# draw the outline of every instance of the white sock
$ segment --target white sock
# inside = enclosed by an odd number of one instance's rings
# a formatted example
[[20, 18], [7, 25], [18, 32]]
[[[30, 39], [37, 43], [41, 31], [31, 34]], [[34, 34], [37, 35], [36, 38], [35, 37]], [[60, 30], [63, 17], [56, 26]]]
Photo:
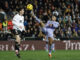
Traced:
[[51, 46], [53, 45], [49, 46], [49, 53], [50, 55], [52, 51]]
[[48, 44], [46, 42], [46, 50], [48, 50]]
[[53, 43], [51, 47], [52, 50], [55, 50], [55, 44]]

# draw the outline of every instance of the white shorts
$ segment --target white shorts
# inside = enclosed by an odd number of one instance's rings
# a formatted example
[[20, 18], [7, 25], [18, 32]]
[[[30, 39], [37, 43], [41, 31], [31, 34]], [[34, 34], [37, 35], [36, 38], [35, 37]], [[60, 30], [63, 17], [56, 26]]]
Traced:
[[[44, 41], [48, 42], [49, 40], [48, 41], [48, 36], [46, 36], [46, 40]], [[54, 37], [50, 37], [53, 39], [54, 41]]]
[[53, 30], [54, 29], [47, 28], [43, 27], [45, 28], [42, 28], [42, 30], [45, 34], [46, 36], [46, 40], [48, 43], [48, 37], [51, 37], [54, 41]]

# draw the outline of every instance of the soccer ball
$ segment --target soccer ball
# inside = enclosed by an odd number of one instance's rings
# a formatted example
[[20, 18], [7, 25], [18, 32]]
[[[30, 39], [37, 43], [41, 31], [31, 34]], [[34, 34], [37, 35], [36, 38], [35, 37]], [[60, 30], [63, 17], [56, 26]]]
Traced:
[[33, 10], [33, 5], [32, 4], [28, 4], [27, 6], [27, 10]]

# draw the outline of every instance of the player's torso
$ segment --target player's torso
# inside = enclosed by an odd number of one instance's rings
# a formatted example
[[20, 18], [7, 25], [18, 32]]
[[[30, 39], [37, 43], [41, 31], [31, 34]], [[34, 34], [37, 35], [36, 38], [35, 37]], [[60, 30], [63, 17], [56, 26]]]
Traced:
[[[21, 30], [21, 32], [24, 28], [24, 17], [19, 15], [20, 14], [15, 15], [16, 17], [15, 16], [16, 22], [19, 26], [14, 25], [13, 28], [16, 29]], [[22, 28], [18, 27], [21, 26], [22, 26]]]
[[[49, 19], [47, 26], [46, 27], [46, 31], [52, 34], [54, 33], [55, 29], [55, 27], [53, 27], [59, 23], [55, 21], [50, 21]], [[52, 26], [51, 27], [51, 25], [52, 25]]]
[[24, 17], [19, 15], [18, 13], [16, 16], [17, 23], [19, 23], [19, 25], [23, 25], [24, 21]]

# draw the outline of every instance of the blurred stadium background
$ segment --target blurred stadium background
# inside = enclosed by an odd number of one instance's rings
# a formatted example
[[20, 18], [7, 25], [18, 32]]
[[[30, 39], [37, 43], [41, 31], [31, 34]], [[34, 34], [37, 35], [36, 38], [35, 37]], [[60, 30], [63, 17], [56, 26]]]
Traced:
[[[57, 16], [57, 20], [60, 24], [59, 28], [55, 30], [55, 34], [54, 32], [55, 38], [55, 48], [57, 51], [53, 54], [54, 56], [52, 60], [80, 60], [79, 56], [80, 54], [80, 52], [78, 50], [80, 50], [80, 6], [79, 8], [80, 4], [80, 0], [1, 0], [0, 3], [0, 60], [11, 60], [14, 56], [14, 59], [12, 60], [18, 60], [14, 55], [12, 51], [13, 49], [14, 51], [14, 41], [15, 39], [12, 33], [11, 32], [11, 31], [13, 28], [12, 20], [14, 15], [17, 14], [17, 9], [20, 7], [24, 7], [25, 11], [24, 18], [25, 16], [25, 20], [24, 24], [27, 32], [22, 34], [22, 43], [21, 50], [25, 50], [23, 53], [23, 51], [20, 53], [22, 53], [24, 58], [23, 59], [23, 60], [27, 59], [28, 60], [48, 60], [50, 59], [45, 57], [47, 57], [47, 53], [44, 51], [43, 51], [45, 47], [45, 43], [42, 32], [41, 31], [39, 28], [39, 25], [29, 13], [29, 12], [26, 8], [27, 4], [31, 3], [33, 5], [34, 9], [33, 9], [35, 14], [45, 23], [46, 23], [48, 19], [49, 20], [51, 15], [54, 14]], [[28, 50], [40, 50], [38, 51], [26, 51]], [[77, 51], [70, 51], [71, 50], [75, 50]], [[41, 59], [39, 58], [42, 57]], [[66, 51], [67, 49], [68, 51]], [[9, 54], [11, 55], [8, 55]]]

